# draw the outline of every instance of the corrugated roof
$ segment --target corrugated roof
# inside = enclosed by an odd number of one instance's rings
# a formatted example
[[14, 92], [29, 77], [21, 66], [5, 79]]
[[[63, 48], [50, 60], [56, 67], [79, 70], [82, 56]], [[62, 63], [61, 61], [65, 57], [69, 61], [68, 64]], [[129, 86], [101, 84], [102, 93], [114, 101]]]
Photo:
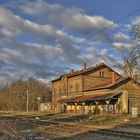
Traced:
[[59, 100], [60, 103], [69, 103], [74, 102], [89, 101], [95, 101], [100, 100], [107, 99], [111, 97], [115, 96], [122, 93], [122, 91], [109, 91], [111, 92], [107, 91], [109, 92], [96, 93], [91, 95], [84, 95], [77, 97], [73, 98], [75, 97], [71, 98], [70, 98]]
[[[113, 83], [106, 85], [107, 86], [94, 87], [94, 90], [103, 89], [109, 89], [114, 87], [120, 84], [123, 84], [127, 82], [131, 81], [138, 85], [139, 87], [140, 85], [140, 83], [131, 77], [125, 77], [127, 78], [122, 78], [119, 80]], [[93, 90], [92, 88], [91, 90]]]
[[86, 89], [83, 91], [91, 91], [105, 89], [112, 89], [120, 84], [121, 85], [130, 81], [131, 81], [140, 87], [140, 83], [134, 79], [130, 77], [125, 77], [127, 78], [120, 78], [120, 80], [117, 80], [117, 81], [113, 83], [110, 81], [103, 82], [95, 85], [93, 88]]

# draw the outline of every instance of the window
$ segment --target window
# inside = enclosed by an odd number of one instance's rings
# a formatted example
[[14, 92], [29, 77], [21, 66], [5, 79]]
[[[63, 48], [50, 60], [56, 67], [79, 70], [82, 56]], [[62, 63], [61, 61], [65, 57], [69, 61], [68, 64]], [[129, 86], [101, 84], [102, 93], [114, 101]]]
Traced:
[[99, 77], [104, 77], [104, 72], [102, 71], [99, 72]]
[[56, 93], [57, 95], [59, 91], [56, 89]]
[[62, 83], [65, 83], [67, 81], [67, 77], [63, 76], [65, 77], [62, 77]]
[[66, 92], [66, 88], [64, 84], [62, 87], [62, 93], [65, 93]]
[[54, 89], [54, 94], [58, 94], [59, 91], [56, 89]]
[[54, 87], [53, 92], [55, 95], [56, 93], [56, 89]]
[[59, 94], [61, 94], [61, 87], [59, 87]]
[[73, 88], [73, 85], [69, 85], [69, 92], [72, 92]]
[[79, 90], [79, 84], [76, 84], [75, 87], [75, 91], [78, 92]]

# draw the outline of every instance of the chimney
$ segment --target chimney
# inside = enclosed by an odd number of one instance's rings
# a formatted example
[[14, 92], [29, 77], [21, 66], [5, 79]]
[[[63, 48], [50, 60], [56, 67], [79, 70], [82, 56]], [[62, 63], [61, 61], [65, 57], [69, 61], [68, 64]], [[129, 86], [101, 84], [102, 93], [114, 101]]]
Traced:
[[138, 75], [134, 75], [131, 77], [137, 81], [138, 79]]
[[87, 66], [85, 62], [83, 65], [83, 70], [86, 71], [87, 70]]
[[73, 74], [74, 73], [74, 69], [71, 69], [71, 72], [69, 73]]
[[115, 79], [115, 72], [113, 70], [112, 75], [112, 82], [113, 84], [116, 80]]

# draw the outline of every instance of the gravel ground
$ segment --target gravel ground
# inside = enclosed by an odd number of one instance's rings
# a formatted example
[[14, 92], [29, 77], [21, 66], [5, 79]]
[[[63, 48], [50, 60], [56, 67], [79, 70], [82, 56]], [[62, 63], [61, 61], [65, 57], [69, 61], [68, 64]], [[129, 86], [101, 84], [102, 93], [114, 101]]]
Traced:
[[79, 135], [69, 138], [62, 138], [58, 139], [58, 138], [54, 140], [125, 140], [127, 139], [121, 138], [117, 137], [119, 138], [108, 136], [104, 136], [94, 133], [89, 132], [89, 133]]

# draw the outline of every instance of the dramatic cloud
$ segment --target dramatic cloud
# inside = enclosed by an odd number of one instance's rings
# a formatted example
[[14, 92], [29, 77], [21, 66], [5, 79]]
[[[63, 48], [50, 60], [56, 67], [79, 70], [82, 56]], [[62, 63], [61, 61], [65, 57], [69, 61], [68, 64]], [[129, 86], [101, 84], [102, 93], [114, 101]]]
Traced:
[[84, 54], [80, 56], [82, 60], [88, 62], [89, 65], [95, 65], [93, 64], [103, 62], [109, 65], [111, 65], [115, 64], [117, 60], [111, 55], [109, 54], [107, 49], [104, 49], [100, 51], [98, 51], [94, 48], [92, 47], [90, 47], [86, 49], [86, 54]]
[[[35, 2], [23, 3], [22, 4], [21, 9], [27, 14], [37, 17], [42, 21], [46, 23], [52, 23], [65, 28], [66, 30], [75, 31], [85, 34], [92, 32], [92, 33], [99, 30], [103, 29], [109, 26], [110, 26], [110, 29], [116, 28], [118, 25], [102, 16], [90, 16], [85, 14], [83, 10], [75, 8], [66, 8], [61, 5], [57, 4], [49, 4], [46, 2], [42, 0], [36, 0]], [[46, 14], [47, 12], [47, 16]]]
[[[121, 31], [119, 29], [119, 25], [110, 20], [105, 17], [100, 15], [88, 14], [82, 9], [75, 7], [68, 7], [61, 5], [63, 4], [51, 3], [51, 4], [46, 1], [42, 0], [36, 0], [32, 1], [24, 0], [20, 0], [18, 1], [11, 1], [9, 4], [0, 6], [0, 81], [0, 85], [3, 85], [16, 79], [21, 78], [27, 78], [33, 76], [44, 81], [48, 81], [52, 79], [61, 74], [66, 72], [73, 67], [77, 68], [86, 62], [89, 65], [93, 65], [96, 63], [103, 61], [109, 64], [117, 62], [113, 55], [109, 53], [110, 49], [126, 50], [130, 46], [123, 42], [129, 40], [129, 36]], [[110, 46], [114, 46], [111, 48]]]
[[26, 19], [22, 19], [20, 16], [16, 15], [15, 15], [10, 11], [4, 8], [0, 7], [0, 25], [2, 28], [3, 34], [4, 34], [8, 36], [14, 36], [22, 34], [26, 34], [31, 35], [37, 38], [51, 39], [55, 39], [60, 36], [62, 36], [65, 34], [62, 31], [58, 30], [53, 26], [48, 24], [43, 25], [32, 22]]

